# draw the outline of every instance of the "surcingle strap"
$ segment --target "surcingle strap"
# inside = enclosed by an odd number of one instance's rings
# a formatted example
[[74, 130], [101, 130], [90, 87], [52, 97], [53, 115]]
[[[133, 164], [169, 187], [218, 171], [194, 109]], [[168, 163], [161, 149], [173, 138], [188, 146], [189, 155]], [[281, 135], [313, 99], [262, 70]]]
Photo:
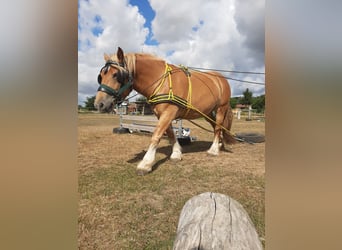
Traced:
[[[186, 66], [180, 66], [182, 70], [186, 75], [188, 80], [188, 87], [189, 85], [188, 91], [187, 100], [184, 99], [178, 96], [174, 95], [172, 87], [172, 79], [171, 75], [172, 71], [172, 69], [166, 62], [165, 67], [165, 72], [164, 76], [160, 82], [160, 83], [153, 92], [151, 96], [149, 97], [148, 102], [148, 103], [152, 104], [165, 103], [172, 103], [187, 109], [187, 114], [192, 108], [191, 100], [192, 96], [192, 87], [191, 78], [190, 80], [191, 75]], [[158, 93], [165, 82], [166, 77], [167, 79], [168, 77], [169, 89], [169, 93], [167, 94], [158, 94]]]
[[169, 103], [172, 103], [177, 105], [183, 108], [190, 108], [190, 106], [188, 102], [184, 99], [174, 95], [166, 94], [161, 94], [153, 96], [148, 100], [149, 105], [150, 104]]

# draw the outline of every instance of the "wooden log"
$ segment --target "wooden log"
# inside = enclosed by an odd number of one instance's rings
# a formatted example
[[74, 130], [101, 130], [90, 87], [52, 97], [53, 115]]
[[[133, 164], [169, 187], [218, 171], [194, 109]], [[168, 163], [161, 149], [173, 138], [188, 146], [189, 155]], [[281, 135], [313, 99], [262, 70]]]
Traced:
[[228, 196], [221, 194], [208, 192], [195, 196], [186, 202], [181, 212], [178, 225], [176, 237], [173, 248], [175, 250], [191, 250], [196, 249], [209, 250], [224, 249], [245, 250], [256, 250], [263, 249], [260, 240], [253, 224], [244, 208], [236, 201]]

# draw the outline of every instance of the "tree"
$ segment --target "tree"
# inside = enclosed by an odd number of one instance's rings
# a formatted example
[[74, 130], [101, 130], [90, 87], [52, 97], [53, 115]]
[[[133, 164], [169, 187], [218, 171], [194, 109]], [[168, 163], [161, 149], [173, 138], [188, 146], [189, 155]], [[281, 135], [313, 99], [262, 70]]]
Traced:
[[248, 88], [243, 92], [243, 96], [240, 103], [246, 105], [251, 105], [253, 100], [253, 94]]
[[260, 95], [262, 96], [258, 96], [254, 98], [253, 97], [253, 101], [252, 105], [253, 109], [257, 109], [258, 114], [259, 113], [265, 110], [265, 95]]
[[94, 106], [95, 97], [97, 96], [90, 96], [92, 97], [87, 97], [87, 100], [83, 103], [85, 103], [85, 109], [92, 110], [96, 110]]
[[147, 102], [147, 98], [144, 96], [140, 95], [136, 100], [138, 102]]
[[231, 98], [230, 99], [230, 104], [233, 109], [237, 106], [235, 105], [239, 103], [239, 101], [240, 97], [233, 97]]

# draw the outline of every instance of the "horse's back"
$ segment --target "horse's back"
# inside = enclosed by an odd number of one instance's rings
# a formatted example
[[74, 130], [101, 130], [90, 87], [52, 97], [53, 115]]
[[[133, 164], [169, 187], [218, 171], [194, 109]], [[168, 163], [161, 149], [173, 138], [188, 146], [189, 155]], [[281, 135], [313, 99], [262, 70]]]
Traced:
[[221, 104], [229, 102], [231, 94], [231, 90], [228, 82], [222, 74], [218, 72], [213, 71], [210, 71], [206, 72], [194, 72], [192, 79], [193, 84], [195, 87], [194, 89], [194, 93], [204, 91], [207, 96], [212, 96], [215, 100], [219, 100]]

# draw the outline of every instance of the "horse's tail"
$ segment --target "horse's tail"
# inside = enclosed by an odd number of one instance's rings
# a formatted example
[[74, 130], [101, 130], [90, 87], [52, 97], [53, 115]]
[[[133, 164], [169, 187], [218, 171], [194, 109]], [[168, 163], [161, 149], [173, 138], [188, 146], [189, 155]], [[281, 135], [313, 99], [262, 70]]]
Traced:
[[223, 123], [223, 126], [229, 131], [222, 129], [223, 139], [226, 144], [233, 144], [237, 142], [233, 135], [230, 131], [232, 125], [233, 117], [233, 113], [230, 105], [228, 102], [228, 106]]

